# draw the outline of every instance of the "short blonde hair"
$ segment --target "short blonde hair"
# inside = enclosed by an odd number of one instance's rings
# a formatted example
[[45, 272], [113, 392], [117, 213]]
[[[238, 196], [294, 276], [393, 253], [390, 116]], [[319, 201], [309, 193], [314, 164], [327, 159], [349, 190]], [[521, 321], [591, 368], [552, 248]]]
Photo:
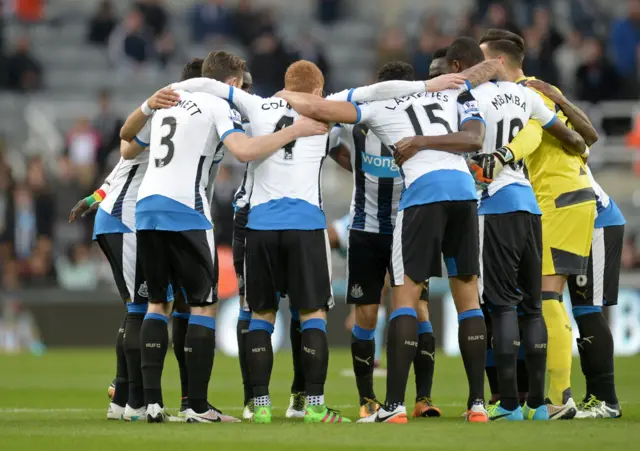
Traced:
[[318, 89], [322, 89], [324, 86], [324, 77], [317, 65], [309, 61], [301, 60], [290, 65], [285, 75], [285, 89], [296, 92], [311, 93]]

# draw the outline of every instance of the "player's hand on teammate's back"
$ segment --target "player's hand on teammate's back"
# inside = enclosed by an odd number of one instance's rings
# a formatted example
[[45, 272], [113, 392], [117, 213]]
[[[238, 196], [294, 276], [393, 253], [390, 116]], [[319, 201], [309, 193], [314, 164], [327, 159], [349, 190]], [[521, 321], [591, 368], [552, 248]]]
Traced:
[[555, 103], [560, 103], [564, 97], [562, 93], [551, 85], [541, 80], [528, 80], [526, 84], [528, 87], [536, 90], [547, 97]]
[[159, 90], [150, 97], [147, 102], [149, 107], [152, 109], [161, 109], [170, 108], [176, 105], [180, 98], [179, 94], [170, 87], [166, 87]]
[[460, 73], [453, 73], [449, 74], [444, 74], [427, 81], [426, 83], [428, 92], [435, 92], [450, 89], [457, 89], [463, 86], [466, 80], [466, 76]]
[[96, 212], [99, 207], [100, 202], [96, 202], [91, 205], [89, 205], [86, 199], [81, 199], [73, 208], [70, 214], [69, 223], [75, 222], [79, 215], [82, 219], [87, 216]]
[[402, 166], [405, 162], [416, 154], [420, 149], [417, 145], [415, 137], [408, 137], [402, 139], [395, 144], [394, 157], [395, 161], [398, 166]]
[[514, 158], [513, 152], [507, 147], [502, 147], [491, 153], [479, 153], [467, 159], [467, 163], [474, 178], [477, 184], [486, 186], [495, 180], [505, 166], [513, 162]]
[[328, 124], [321, 122], [315, 120], [307, 117], [301, 116], [296, 122], [295, 120], [293, 127], [297, 127], [299, 133], [299, 137], [305, 137], [325, 134], [329, 132], [329, 128]]

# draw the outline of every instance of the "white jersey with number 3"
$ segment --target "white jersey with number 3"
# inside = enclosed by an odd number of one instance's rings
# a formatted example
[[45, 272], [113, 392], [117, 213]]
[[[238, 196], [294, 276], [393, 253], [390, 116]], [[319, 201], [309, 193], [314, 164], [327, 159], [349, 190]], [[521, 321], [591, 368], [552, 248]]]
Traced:
[[173, 231], [212, 229], [210, 208], [206, 191], [212, 166], [222, 158], [223, 147], [222, 142], [230, 133], [239, 132], [244, 133], [239, 112], [227, 101], [209, 94], [178, 91], [180, 102], [174, 107], [155, 111], [151, 122], [151, 130], [149, 142], [149, 166], [139, 190], [136, 211], [137, 230], [164, 230]]
[[[515, 83], [499, 81], [484, 83], [471, 91], [478, 102], [480, 110], [486, 122], [486, 132], [482, 150], [483, 153], [490, 153], [497, 149], [510, 143], [531, 119], [536, 121], [546, 128], [553, 124], [556, 118], [555, 113], [548, 109], [540, 96], [531, 89]], [[541, 214], [530, 183], [523, 172], [523, 162], [517, 162], [505, 167], [494, 182], [493, 182], [482, 192], [479, 214], [497, 214], [518, 211], [526, 211], [536, 214]]]

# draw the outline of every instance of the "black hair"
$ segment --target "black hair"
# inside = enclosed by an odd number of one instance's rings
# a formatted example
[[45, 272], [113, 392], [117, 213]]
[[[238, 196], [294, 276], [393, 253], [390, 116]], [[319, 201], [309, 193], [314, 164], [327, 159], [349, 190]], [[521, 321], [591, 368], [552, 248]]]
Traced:
[[202, 77], [202, 71], [203, 59], [198, 58], [194, 58], [194, 59], [186, 64], [183, 69], [181, 76], [181, 81], [187, 80], [193, 78]]
[[247, 92], [251, 92], [251, 89], [253, 85], [253, 79], [251, 74], [249, 71], [245, 71], [243, 77], [243, 84], [241, 88], [243, 90]]
[[432, 60], [434, 60], [446, 57], [447, 51], [448, 51], [448, 47], [442, 47], [444, 48], [440, 48], [435, 51], [432, 56]]
[[476, 40], [470, 37], [457, 37], [449, 47], [446, 54], [447, 61], [450, 65], [454, 61], [458, 61], [467, 67], [471, 67], [485, 60], [484, 55], [479, 45]]
[[405, 62], [399, 61], [393, 61], [388, 63], [387, 63], [380, 67], [377, 73], [377, 81], [379, 82], [383, 81], [398, 80], [412, 81], [415, 79], [413, 66]]

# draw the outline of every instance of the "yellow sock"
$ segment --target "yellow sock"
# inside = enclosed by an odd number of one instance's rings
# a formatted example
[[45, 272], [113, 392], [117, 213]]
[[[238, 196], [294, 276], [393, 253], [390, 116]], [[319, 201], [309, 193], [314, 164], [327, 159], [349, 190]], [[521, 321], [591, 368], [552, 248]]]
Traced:
[[563, 392], [570, 388], [571, 367], [572, 361], [572, 338], [571, 323], [563, 303], [556, 300], [549, 299], [545, 300], [543, 294], [542, 310], [548, 333], [547, 362], [547, 370], [549, 374], [549, 387], [548, 396], [552, 404], [559, 405], [564, 404], [563, 399]]

